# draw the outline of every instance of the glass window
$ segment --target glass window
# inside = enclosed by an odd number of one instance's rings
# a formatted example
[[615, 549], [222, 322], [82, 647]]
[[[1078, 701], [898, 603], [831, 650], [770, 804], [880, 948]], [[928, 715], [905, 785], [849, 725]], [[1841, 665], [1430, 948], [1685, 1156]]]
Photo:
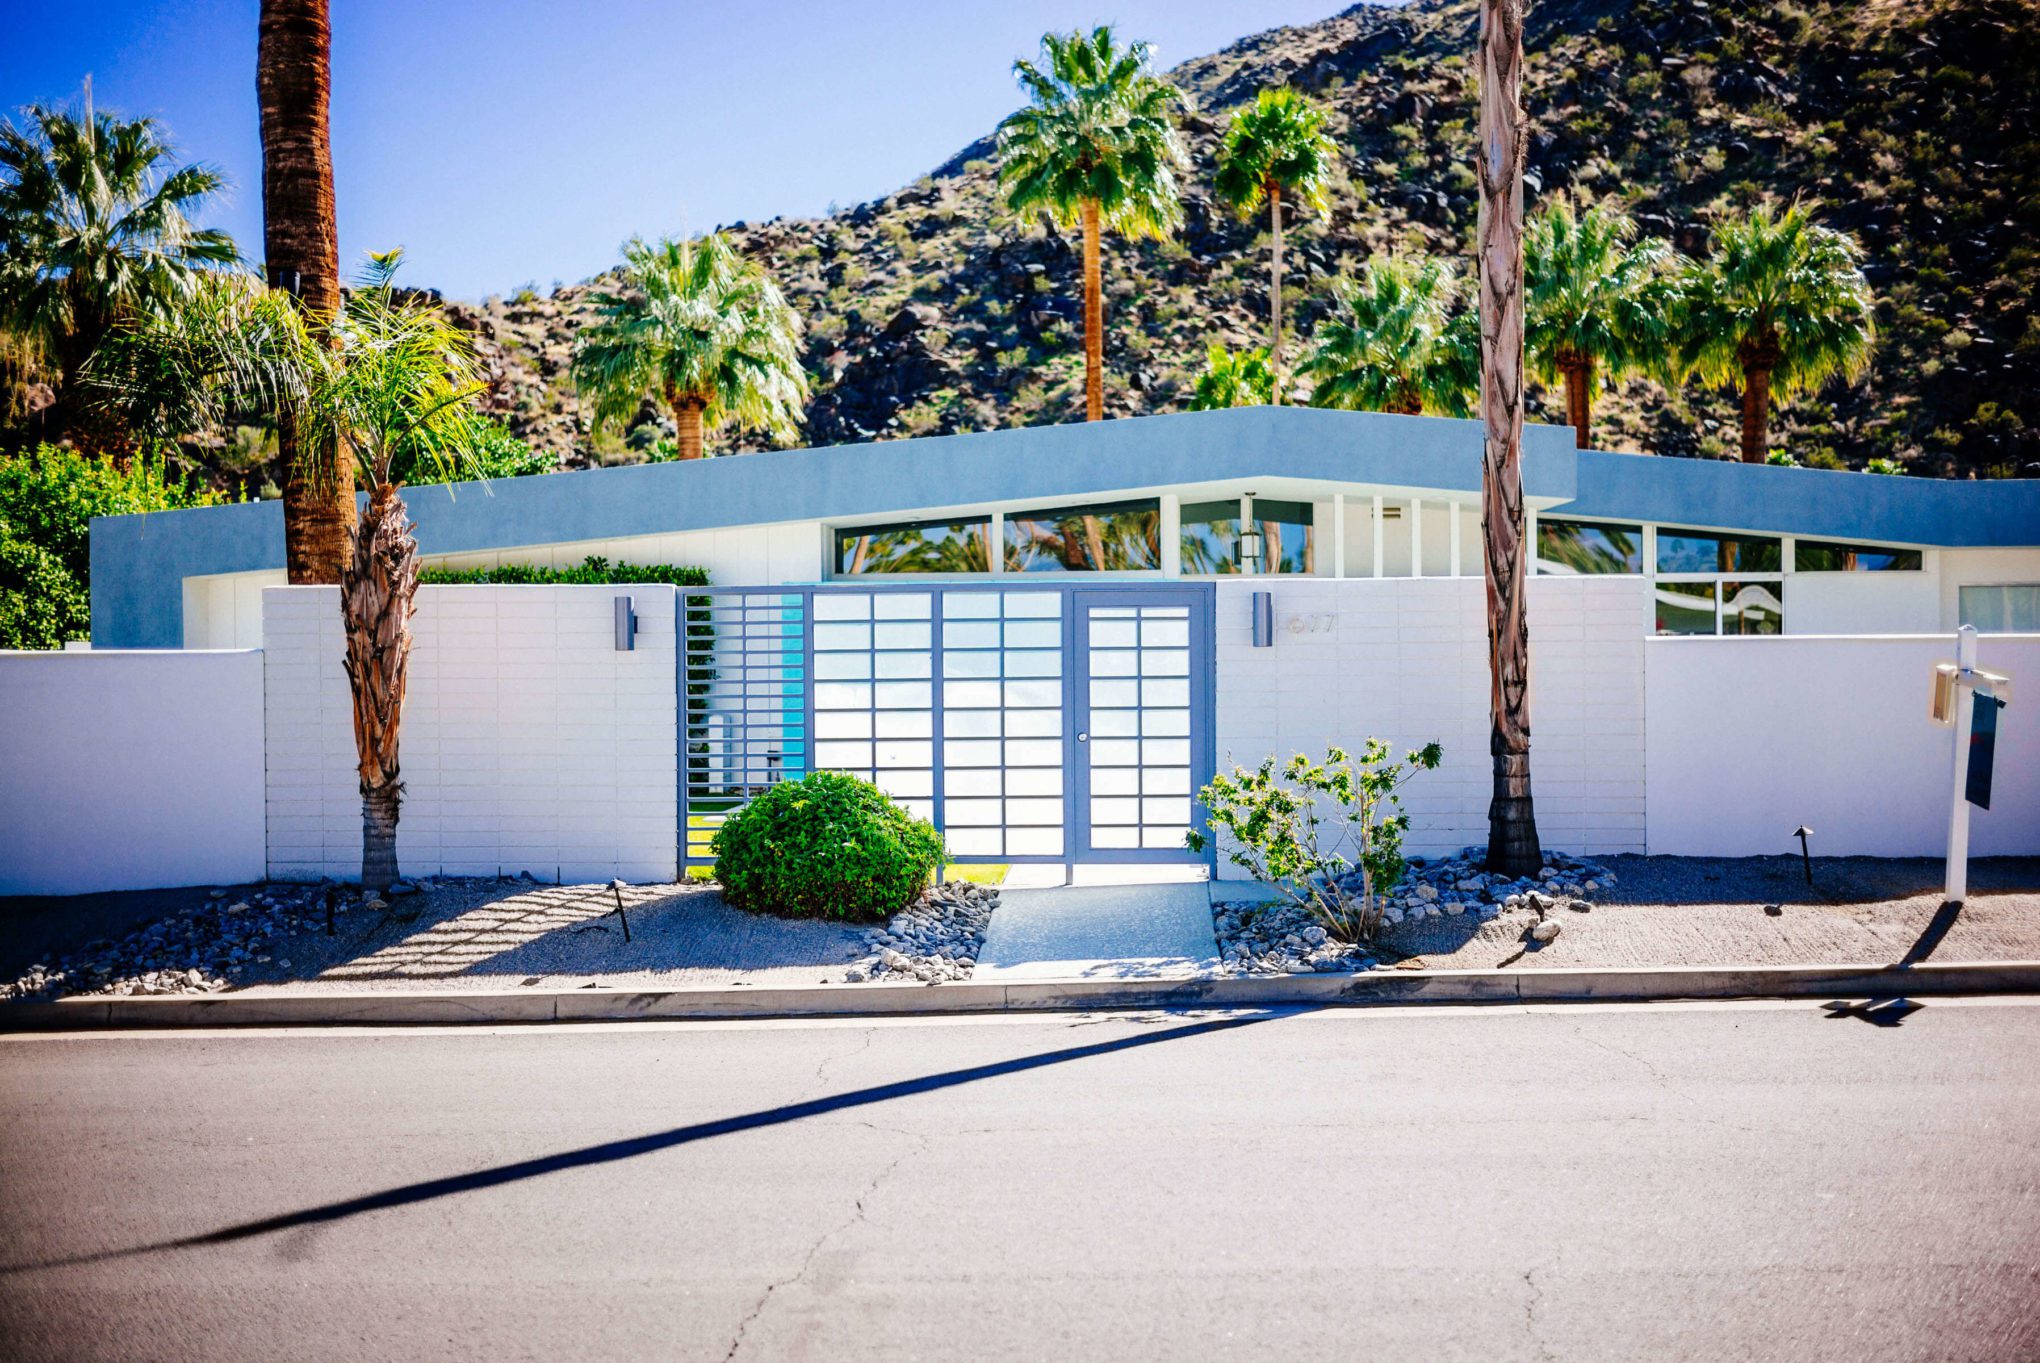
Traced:
[[1236, 556], [1239, 532], [1240, 503], [1238, 499], [1182, 504], [1180, 511], [1180, 572], [1186, 576], [1232, 574], [1240, 571]]
[[1722, 606], [1721, 631], [1724, 635], [1777, 635], [1783, 632], [1783, 603], [1784, 583], [1777, 581], [1743, 582], [1728, 580], [1720, 584]]
[[1959, 623], [1973, 626], [1984, 632], [2040, 632], [2040, 584], [2009, 584], [2005, 585], [1964, 585], [1959, 588]]
[[1795, 570], [1802, 572], [1829, 571], [1916, 571], [1922, 568], [1921, 550], [1879, 546], [1800, 540], [1795, 543]]
[[1717, 584], [1710, 582], [1660, 582], [1655, 587], [1655, 629], [1660, 634], [1687, 635], [1712, 635], [1717, 633], [1715, 602]]
[[987, 517], [951, 522], [927, 522], [836, 531], [836, 571], [840, 576], [886, 573], [988, 573], [990, 566], [991, 518]]
[[1104, 571], [1151, 571], [1160, 569], [1160, 506], [1157, 498], [1138, 501], [1007, 514], [1004, 520], [1004, 568], [1009, 572]]
[[1601, 524], [1546, 518], [1538, 519], [1538, 572], [1556, 575], [1641, 573], [1643, 569], [1641, 526]]
[[1251, 510], [1263, 538], [1263, 563], [1261, 571], [1265, 573], [1307, 574], [1314, 571], [1314, 505], [1308, 502], [1285, 501], [1267, 498], [1253, 498]]
[[1659, 573], [1748, 573], [1779, 572], [1782, 566], [1781, 540], [1773, 538], [1759, 538], [1660, 528], [1657, 534], [1656, 569]]

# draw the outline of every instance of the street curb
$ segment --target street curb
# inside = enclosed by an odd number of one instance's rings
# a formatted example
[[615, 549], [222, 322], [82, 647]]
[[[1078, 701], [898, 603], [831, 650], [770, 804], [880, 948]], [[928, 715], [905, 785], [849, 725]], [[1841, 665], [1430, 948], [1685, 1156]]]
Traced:
[[740, 1019], [944, 1015], [1077, 1010], [1287, 1007], [1848, 997], [1937, 996], [2040, 993], [2040, 960], [1949, 964], [1476, 970], [1382, 970], [1361, 974], [1155, 980], [1092, 980], [916, 985], [829, 985], [768, 989], [737, 987], [489, 992], [361, 992], [324, 994], [94, 997], [0, 1005], [0, 1032], [272, 1026], [503, 1024], [652, 1019]]

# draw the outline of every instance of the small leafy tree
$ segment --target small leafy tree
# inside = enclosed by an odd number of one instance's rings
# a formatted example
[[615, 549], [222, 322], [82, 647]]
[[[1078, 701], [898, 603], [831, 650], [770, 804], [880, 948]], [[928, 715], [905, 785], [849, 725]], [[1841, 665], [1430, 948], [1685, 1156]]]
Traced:
[[[1218, 774], [1198, 794], [1229, 860], [1313, 915], [1332, 936], [1355, 943], [1373, 940], [1383, 913], [1381, 895], [1400, 881], [1405, 867], [1401, 841], [1410, 824], [1396, 792], [1419, 771], [1435, 770], [1443, 754], [1437, 741], [1391, 762], [1388, 744], [1369, 737], [1356, 763], [1343, 748], [1329, 747], [1322, 763], [1296, 753], [1278, 771], [1273, 755], [1251, 770], [1236, 766], [1230, 774]], [[1194, 829], [1187, 837], [1192, 851], [1203, 851], [1207, 837]], [[1357, 869], [1360, 877], [1357, 894], [1348, 877]]]
[[1478, 322], [1475, 311], [1458, 306], [1462, 290], [1458, 273], [1448, 260], [1432, 257], [1387, 255], [1368, 259], [1358, 280], [1335, 292], [1335, 309], [1319, 326], [1299, 374], [1313, 382], [1312, 406], [1416, 415], [1468, 416], [1480, 386]]
[[1208, 350], [1206, 371], [1198, 377], [1188, 408], [1193, 411], [1218, 410], [1246, 406], [1271, 404], [1275, 397], [1276, 380], [1266, 349], [1252, 348], [1236, 352], [1214, 342]]

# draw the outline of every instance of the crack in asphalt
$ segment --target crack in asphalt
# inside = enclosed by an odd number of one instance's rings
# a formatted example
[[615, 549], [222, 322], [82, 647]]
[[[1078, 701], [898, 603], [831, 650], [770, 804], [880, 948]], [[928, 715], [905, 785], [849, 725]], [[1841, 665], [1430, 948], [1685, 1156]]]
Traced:
[[1536, 1350], [1536, 1356], [1541, 1359], [1550, 1359], [1554, 1357], [1550, 1348], [1541, 1336], [1537, 1319], [1537, 1313], [1544, 1296], [1543, 1290], [1535, 1280], [1537, 1269], [1533, 1267], [1524, 1271], [1522, 1279], [1528, 1293], [1525, 1303], [1525, 1329], [1531, 1343]]
[[879, 1171], [858, 1195], [848, 1217], [838, 1224], [827, 1229], [810, 1245], [796, 1271], [790, 1276], [769, 1283], [737, 1327], [724, 1357], [724, 1363], [731, 1363], [743, 1346], [749, 1331], [764, 1312], [772, 1299], [781, 1289], [796, 1285], [806, 1278], [821, 1250], [832, 1240], [864, 1221], [866, 1214], [866, 1202], [895, 1171], [910, 1158], [926, 1151], [930, 1137], [897, 1128], [881, 1127], [869, 1122], [856, 1122], [868, 1129], [906, 1137], [913, 1144], [898, 1154]]
[[873, 1026], [862, 1030], [862, 1042], [856, 1049], [840, 1055], [825, 1055], [818, 1063], [813, 1077], [817, 1085], [826, 1085], [826, 1073], [830, 1067], [840, 1061], [847, 1061], [870, 1050], [876, 1030]]

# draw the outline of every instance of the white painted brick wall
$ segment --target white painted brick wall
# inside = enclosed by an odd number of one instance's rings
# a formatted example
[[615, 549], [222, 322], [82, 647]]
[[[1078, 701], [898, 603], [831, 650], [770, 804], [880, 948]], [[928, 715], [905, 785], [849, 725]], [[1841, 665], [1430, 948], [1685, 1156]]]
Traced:
[[[406, 874], [491, 875], [527, 871], [544, 880], [670, 880], [676, 875], [677, 763], [675, 592], [671, 587], [629, 587], [639, 621], [636, 650], [621, 653], [613, 647], [613, 598], [627, 589], [609, 586], [421, 588], [400, 757], [406, 787], [398, 838], [399, 864]], [[270, 875], [282, 879], [359, 878], [360, 805], [337, 588], [271, 588], [264, 593], [265, 688], [268, 734], [267, 813]]]
[[[1436, 738], [1444, 746], [1444, 763], [1406, 786], [1403, 803], [1412, 816], [1410, 851], [1434, 855], [1486, 840], [1491, 777], [1483, 584], [1476, 578], [1223, 582], [1218, 585], [1216, 749], [1221, 768], [1303, 750], [1317, 755], [1334, 742], [1355, 751], [1370, 736], [1383, 738], [1400, 753]], [[1643, 585], [1640, 580], [1539, 578], [1531, 583], [1533, 782], [1541, 836], [1553, 848], [1594, 853], [1643, 851]], [[1277, 643], [1266, 650], [1251, 647], [1251, 591], [1273, 590]]]

